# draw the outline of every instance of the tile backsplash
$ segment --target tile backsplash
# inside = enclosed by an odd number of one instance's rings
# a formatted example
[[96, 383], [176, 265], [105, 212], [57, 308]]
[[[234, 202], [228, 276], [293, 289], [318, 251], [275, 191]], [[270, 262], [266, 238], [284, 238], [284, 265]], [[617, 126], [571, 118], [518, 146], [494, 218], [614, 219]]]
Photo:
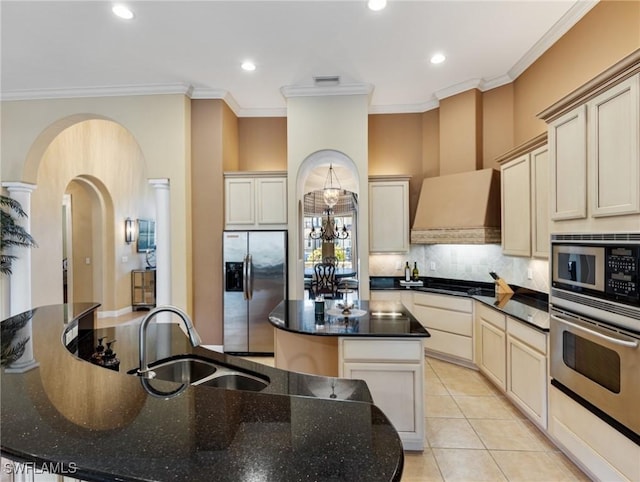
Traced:
[[549, 282], [548, 261], [542, 259], [522, 258], [502, 255], [502, 246], [495, 244], [485, 245], [411, 245], [410, 252], [406, 254], [378, 255], [369, 255], [369, 276], [403, 276], [405, 262], [409, 261], [411, 268], [416, 261], [421, 276], [459, 279], [486, 282], [494, 282], [488, 272], [494, 271], [509, 283], [547, 293], [549, 292]]

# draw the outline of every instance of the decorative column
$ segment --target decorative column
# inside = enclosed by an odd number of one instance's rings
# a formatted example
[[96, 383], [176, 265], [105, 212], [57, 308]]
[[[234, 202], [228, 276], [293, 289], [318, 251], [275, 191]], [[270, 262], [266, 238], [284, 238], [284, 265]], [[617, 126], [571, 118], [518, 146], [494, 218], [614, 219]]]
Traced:
[[[24, 312], [32, 308], [31, 303], [31, 248], [11, 247], [11, 254], [17, 256], [12, 265], [12, 273], [10, 276], [10, 309], [9, 311], [11, 316]], [[23, 210], [28, 217], [17, 218], [17, 223], [24, 228], [27, 232], [31, 233], [30, 214], [30, 207], [31, 193], [36, 189], [36, 185], [19, 182], [5, 182], [1, 185], [6, 188], [11, 198], [20, 203]]]
[[[12, 263], [12, 273], [9, 278], [10, 302], [9, 313], [13, 316], [24, 313], [24, 316], [15, 335], [16, 342], [24, 341], [24, 350], [20, 358], [14, 361], [4, 370], [9, 373], [14, 372], [22, 373], [39, 366], [34, 357], [32, 338], [31, 311], [32, 306], [31, 295], [31, 248], [12, 247], [10, 254], [17, 256]], [[19, 203], [27, 216], [17, 218], [17, 223], [31, 234], [30, 214], [30, 207], [31, 193], [36, 189], [36, 185], [19, 182], [6, 182], [1, 185], [6, 188], [10, 197]]]
[[171, 231], [170, 206], [170, 186], [169, 179], [150, 179], [149, 184], [155, 189], [156, 213], [156, 301], [157, 305], [166, 305], [171, 304]]
[[[156, 306], [172, 305], [171, 284], [171, 233], [170, 204], [170, 184], [169, 179], [163, 178], [158, 179], [149, 179], [148, 181], [155, 191], [156, 213]], [[170, 320], [171, 316], [167, 313], [161, 313], [157, 316], [156, 321], [166, 322]]]

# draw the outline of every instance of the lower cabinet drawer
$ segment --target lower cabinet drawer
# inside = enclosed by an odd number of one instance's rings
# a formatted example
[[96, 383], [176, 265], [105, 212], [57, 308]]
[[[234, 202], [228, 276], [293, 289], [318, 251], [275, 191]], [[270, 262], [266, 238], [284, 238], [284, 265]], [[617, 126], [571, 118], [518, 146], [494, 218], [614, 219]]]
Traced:
[[344, 360], [395, 361], [420, 361], [423, 355], [423, 339], [409, 340], [392, 340], [386, 339], [365, 338], [356, 340], [343, 340], [342, 345], [342, 356]]
[[454, 334], [429, 328], [430, 337], [425, 339], [425, 348], [431, 350], [470, 361], [473, 359], [473, 355], [472, 338], [470, 337]]

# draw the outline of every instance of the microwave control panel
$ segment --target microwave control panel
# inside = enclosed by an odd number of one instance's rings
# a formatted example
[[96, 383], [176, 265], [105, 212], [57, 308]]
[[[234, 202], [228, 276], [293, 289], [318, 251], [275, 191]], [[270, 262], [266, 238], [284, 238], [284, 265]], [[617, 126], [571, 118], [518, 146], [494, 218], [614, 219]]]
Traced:
[[640, 246], [618, 246], [606, 248], [605, 265], [606, 278], [605, 289], [607, 293], [613, 295], [632, 300], [640, 300]]

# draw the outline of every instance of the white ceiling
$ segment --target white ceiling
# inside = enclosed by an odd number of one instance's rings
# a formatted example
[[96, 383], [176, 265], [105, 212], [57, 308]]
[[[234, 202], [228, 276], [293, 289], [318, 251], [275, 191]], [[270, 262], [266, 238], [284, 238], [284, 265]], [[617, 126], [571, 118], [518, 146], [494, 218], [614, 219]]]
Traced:
[[[125, 1], [135, 12], [135, 18], [127, 22], [111, 14], [112, 2], [94, 1], [1, 1], [1, 86], [2, 100], [183, 92], [194, 98], [224, 98], [239, 116], [286, 115], [286, 101], [281, 88], [313, 86], [313, 76], [340, 76], [340, 88], [366, 84], [371, 87], [370, 112], [422, 112], [437, 106], [438, 99], [475, 87], [486, 90], [512, 81], [589, 10], [596, 0], [426, 1], [389, 0], [387, 8], [377, 13], [367, 9], [365, 0], [316, 1], [312, 0], [267, 1]], [[437, 50], [447, 55], [445, 64], [431, 65], [429, 59]], [[240, 63], [251, 58], [258, 67], [253, 73], [240, 70]]]

